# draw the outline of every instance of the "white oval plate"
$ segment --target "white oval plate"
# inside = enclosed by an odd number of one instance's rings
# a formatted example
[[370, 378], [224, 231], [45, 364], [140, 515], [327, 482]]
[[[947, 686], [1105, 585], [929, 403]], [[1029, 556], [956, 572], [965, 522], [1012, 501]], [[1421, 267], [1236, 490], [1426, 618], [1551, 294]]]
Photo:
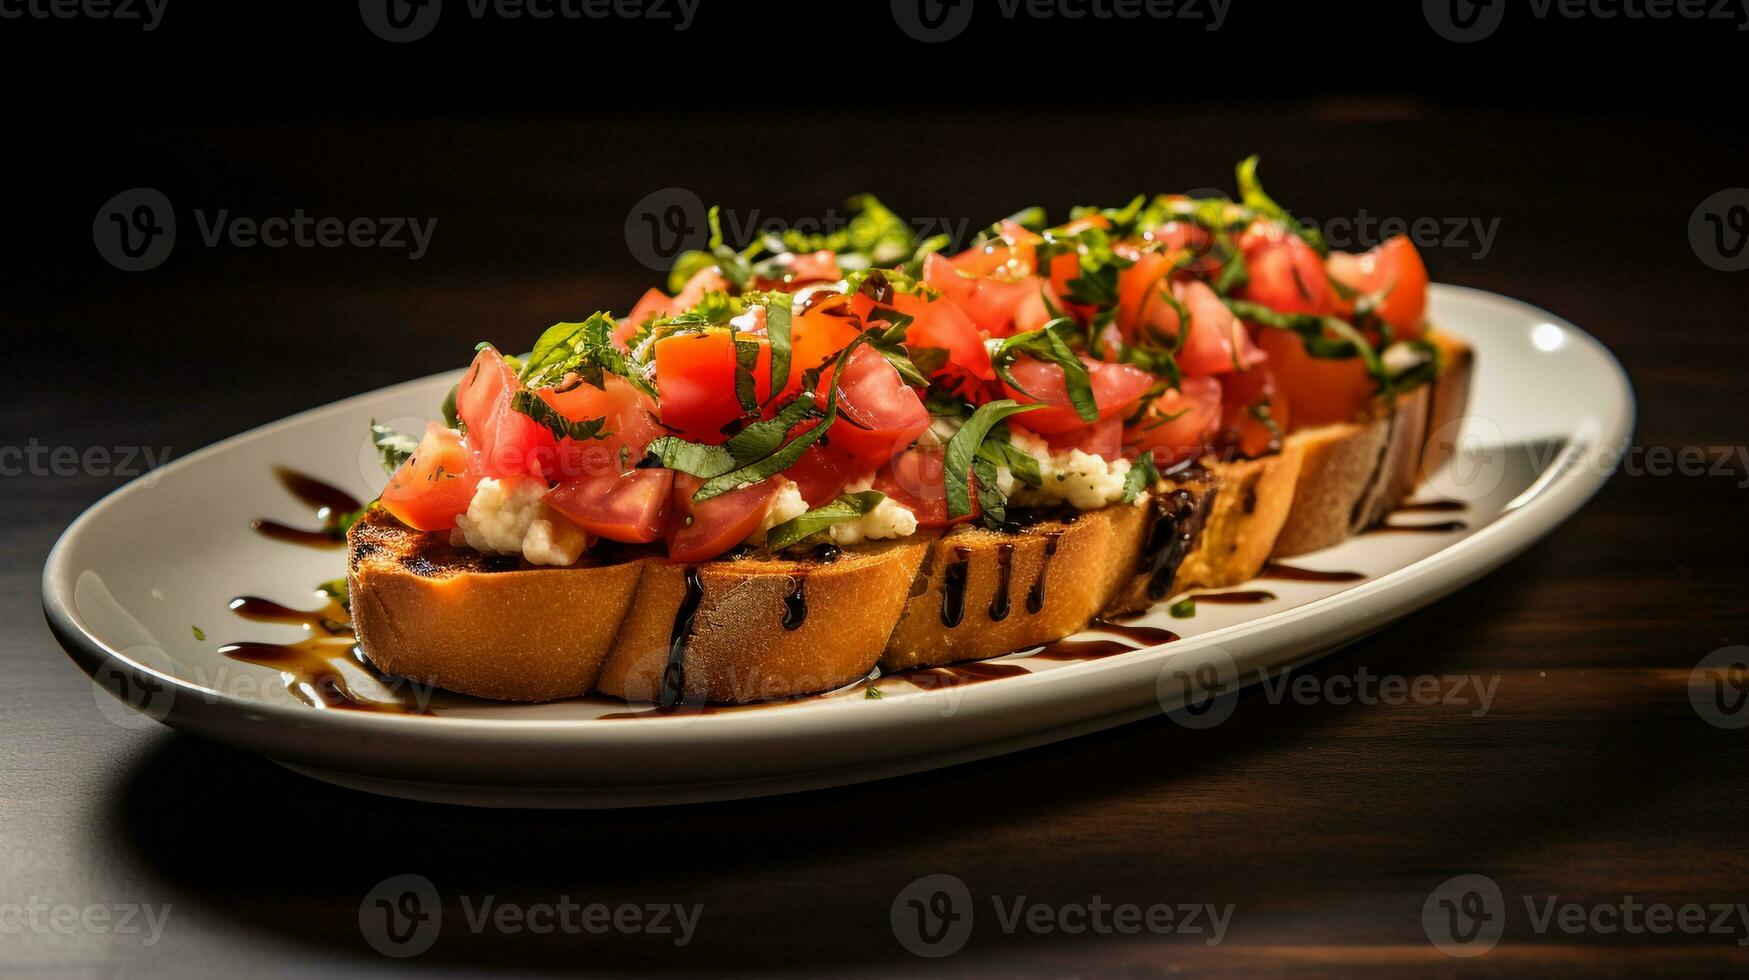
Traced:
[[[1171, 619], [1162, 605], [1142, 621], [1183, 634], [1177, 642], [1079, 663], [1010, 656], [1026, 674], [953, 686], [945, 673], [880, 679], [878, 700], [861, 692], [716, 713], [656, 715], [594, 699], [539, 705], [501, 704], [427, 691], [429, 714], [403, 715], [310, 707], [287, 688], [292, 675], [232, 660], [217, 651], [224, 641], [296, 641], [300, 627], [242, 621], [226, 609], [231, 597], [252, 594], [311, 609], [315, 584], [344, 574], [344, 551], [284, 545], [250, 531], [257, 517], [308, 525], [314, 520], [274, 477], [275, 466], [291, 467], [369, 499], [384, 480], [363, 434], [370, 419], [419, 421], [433, 411], [457, 374], [427, 378], [341, 401], [226, 440], [162, 468], [106, 497], [69, 526], [49, 557], [42, 584], [48, 622], [71, 656], [103, 689], [98, 705], [118, 724], [164, 724], [244, 748], [330, 782], [409, 798], [493, 806], [605, 807], [737, 798], [843, 784], [951, 765], [1097, 730], [1169, 710], [1187, 725], [1209, 725], [1230, 712], [1237, 688], [1348, 643], [1470, 582], [1526, 548], [1579, 508], [1606, 480], [1632, 431], [1633, 397], [1626, 375], [1604, 347], [1572, 324], [1520, 302], [1477, 290], [1440, 286], [1432, 294], [1432, 319], [1473, 342], [1478, 364], [1469, 415], [1455, 434], [1461, 455], [1422, 493], [1465, 502], [1463, 514], [1399, 514], [1396, 523], [1435, 523], [1459, 517], [1468, 527], [1444, 533], [1370, 533], [1292, 564], [1366, 573], [1361, 584], [1258, 583], [1279, 598], [1263, 605], [1200, 604], [1193, 619]], [[339, 670], [366, 696], [378, 682], [343, 656]]]

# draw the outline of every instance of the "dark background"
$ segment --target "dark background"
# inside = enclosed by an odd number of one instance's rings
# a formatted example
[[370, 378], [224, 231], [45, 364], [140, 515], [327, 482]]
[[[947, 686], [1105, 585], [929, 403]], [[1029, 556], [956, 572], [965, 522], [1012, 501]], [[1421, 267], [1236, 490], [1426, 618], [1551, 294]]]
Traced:
[[[547, 323], [629, 303], [658, 277], [627, 248], [626, 218], [645, 195], [671, 187], [780, 221], [809, 217], [867, 190], [902, 212], [981, 224], [1028, 204], [1120, 203], [1136, 192], [1231, 186], [1233, 163], [1256, 151], [1274, 196], [1304, 215], [1498, 219], [1496, 241], [1425, 249], [1435, 279], [1493, 289], [1557, 311], [1603, 339], [1625, 363], [1639, 394], [1641, 447], [1742, 445], [1745, 273], [1714, 272], [1689, 248], [1689, 215], [1714, 191], [1749, 184], [1740, 70], [1749, 36], [1721, 22], [1534, 19], [1514, 4], [1496, 35], [1471, 45], [1439, 38], [1417, 4], [1287, 5], [1235, 0], [1225, 25], [999, 20], [985, 3], [960, 39], [925, 46], [899, 32], [886, 3], [703, 3], [689, 32], [640, 21], [472, 21], [454, 0], [429, 38], [393, 46], [365, 30], [354, 3], [171, 3], [156, 32], [89, 20], [0, 20], [6, 138], [0, 296], [5, 371], [0, 446], [171, 446], [176, 455], [333, 398], [458, 366], [478, 339], [523, 346]], [[1311, 668], [1318, 677], [1388, 673], [1500, 676], [1495, 712], [1477, 719], [1464, 707], [1274, 706], [1248, 693], [1231, 722], [1199, 734], [1161, 720], [931, 775], [780, 799], [644, 812], [525, 814], [421, 806], [340, 791], [188, 736], [111, 727], [36, 611], [41, 562], [62, 527], [121, 479], [101, 474], [1, 476], [0, 901], [173, 902], [165, 942], [149, 950], [125, 938], [0, 935], [0, 970], [232, 974], [270, 961], [313, 970], [388, 966], [358, 936], [357, 901], [385, 875], [418, 871], [449, 893], [706, 903], [701, 936], [680, 951], [642, 937], [474, 937], [453, 929], [414, 967], [499, 965], [600, 971], [875, 972], [932, 968], [896, 945], [886, 922], [893, 894], [922, 873], [956, 873], [976, 893], [1148, 903], [1171, 895], [1239, 905], [1227, 943], [978, 933], [945, 972], [1485, 973], [1716, 973], [1745, 965], [1734, 936], [1531, 935], [1519, 914], [1501, 946], [1473, 963], [1448, 959], [1425, 941], [1419, 908], [1429, 889], [1459, 872], [1490, 874], [1509, 895], [1557, 893], [1581, 901], [1746, 902], [1744, 733], [1707, 727], [1688, 706], [1685, 683], [1699, 658], [1746, 635], [1742, 464], [1731, 477], [1623, 475], [1542, 545], [1484, 581]], [[203, 248], [192, 211], [266, 215], [435, 217], [431, 250]], [[124, 274], [98, 257], [91, 222], [105, 200], [134, 186], [160, 189], [178, 209], [179, 245], [159, 269]]]

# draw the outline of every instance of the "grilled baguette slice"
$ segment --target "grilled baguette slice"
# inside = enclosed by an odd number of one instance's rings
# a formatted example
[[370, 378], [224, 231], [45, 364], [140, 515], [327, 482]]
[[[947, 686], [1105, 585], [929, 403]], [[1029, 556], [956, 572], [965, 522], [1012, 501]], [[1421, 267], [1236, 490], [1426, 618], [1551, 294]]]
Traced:
[[635, 597], [623, 620], [595, 686], [603, 693], [629, 700], [660, 700], [670, 661], [684, 663], [678, 679], [686, 701], [745, 702], [829, 690], [860, 680], [872, 672], [904, 606], [906, 594], [930, 548], [927, 536], [861, 545], [828, 562], [752, 557], [706, 563], [693, 569], [656, 559], [646, 560]]
[[1187, 590], [1229, 586], [1256, 576], [1266, 560], [1334, 544], [1382, 517], [1453, 451], [1448, 426], [1463, 416], [1473, 364], [1468, 348], [1450, 336], [1429, 334], [1444, 354], [1445, 371], [1434, 384], [1404, 395], [1366, 421], [1292, 433], [1275, 456], [1230, 462], [1207, 458], [1134, 505], [1119, 504], [1006, 534], [971, 527], [848, 549], [832, 563], [756, 556], [713, 561], [692, 569], [649, 556], [562, 568], [537, 567], [449, 546], [447, 535], [410, 530], [379, 509], [370, 512], [351, 529], [348, 579], [359, 644], [377, 668], [449, 690], [495, 699], [545, 701], [596, 691], [629, 700], [655, 700], [677, 686], [688, 701], [742, 702], [820, 692], [858, 681], [876, 667], [895, 670], [992, 657], [1047, 643], [1085, 628], [1094, 618], [1135, 611]]
[[578, 696], [590, 691], [640, 582], [645, 561], [563, 567], [532, 567], [450, 546], [447, 535], [410, 529], [380, 508], [371, 508], [349, 531], [348, 584], [353, 625], [361, 648], [379, 670], [452, 691], [503, 700], [544, 701]]

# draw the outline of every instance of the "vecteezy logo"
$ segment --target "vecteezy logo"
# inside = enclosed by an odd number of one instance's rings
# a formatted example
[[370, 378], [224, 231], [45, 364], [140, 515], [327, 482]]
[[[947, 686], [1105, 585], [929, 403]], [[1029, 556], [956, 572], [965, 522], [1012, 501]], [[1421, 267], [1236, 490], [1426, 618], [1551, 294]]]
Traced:
[[639, 262], [652, 269], [662, 271], [671, 268], [676, 258], [684, 251], [704, 249], [710, 240], [707, 212], [699, 195], [685, 188], [669, 187], [650, 193], [638, 201], [627, 214], [624, 231], [628, 249]]
[[1187, 651], [1167, 659], [1156, 678], [1156, 696], [1168, 717], [1181, 726], [1194, 729], [1206, 729], [1219, 725], [1230, 717], [1235, 708], [1240, 687], [1236, 660], [1224, 649], [1216, 645]]
[[1719, 649], [1702, 659], [1691, 673], [1688, 686], [1690, 700], [1697, 713], [1710, 724], [1720, 728], [1735, 729], [1749, 726], [1749, 646], [1736, 645]]
[[[175, 696], [174, 689], [146, 673], [134, 673], [113, 661], [105, 661], [91, 674], [95, 684], [93, 689], [98, 710], [108, 720], [119, 727], [130, 730], [144, 729], [164, 721], [169, 715]], [[137, 662], [156, 665], [168, 659], [156, 648], [130, 647], [124, 653]]]
[[916, 879], [897, 894], [890, 911], [890, 923], [895, 937], [904, 948], [916, 955], [927, 958], [941, 958], [959, 951], [969, 938], [973, 925], [973, 907], [970, 892], [962, 880], [950, 874], [932, 874]]
[[1433, 890], [1424, 902], [1422, 917], [1425, 934], [1434, 946], [1453, 958], [1470, 958], [1484, 954], [1499, 942], [1505, 928], [1505, 901], [1501, 890], [1493, 880], [1481, 874], [1465, 874], [1448, 879]]
[[1482, 40], [1495, 32], [1503, 20], [1505, 4], [1502, 0], [1423, 0], [1424, 15], [1435, 32], [1447, 40], [1464, 43]]
[[949, 41], [963, 33], [971, 20], [973, 0], [891, 0], [891, 10], [896, 23], [904, 33], [916, 40], [928, 43]]
[[1698, 257], [1709, 266], [1720, 271], [1740, 271], [1749, 267], [1749, 188], [1730, 188], [1713, 194], [1700, 204], [1691, 216], [1688, 229], [1691, 246]]
[[416, 41], [426, 36], [434, 29], [442, 11], [442, 0], [358, 0], [361, 19], [374, 34], [392, 43], [403, 43]]
[[99, 209], [94, 219], [93, 236], [97, 251], [110, 264], [123, 271], [136, 272], [154, 269], [167, 258], [174, 246], [176, 227], [174, 212], [166, 195], [152, 188], [134, 188], [115, 195]]
[[435, 885], [426, 877], [415, 874], [402, 874], [385, 879], [367, 893], [360, 905], [358, 915], [360, 931], [368, 944], [379, 953], [392, 958], [407, 958], [422, 954], [434, 944], [441, 928], [442, 907]]

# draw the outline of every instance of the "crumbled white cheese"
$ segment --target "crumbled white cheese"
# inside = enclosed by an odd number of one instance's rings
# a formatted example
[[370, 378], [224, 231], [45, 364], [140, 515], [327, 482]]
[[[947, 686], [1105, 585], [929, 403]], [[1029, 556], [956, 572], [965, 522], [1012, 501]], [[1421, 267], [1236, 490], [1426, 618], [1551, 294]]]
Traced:
[[481, 480], [466, 512], [458, 517], [450, 538], [453, 544], [492, 554], [520, 554], [532, 565], [570, 565], [577, 561], [587, 544], [587, 538], [582, 530], [555, 513], [543, 510], [541, 502], [547, 491], [546, 482], [532, 477], [512, 477], [501, 480], [489, 478]]
[[577, 562], [587, 546], [587, 537], [583, 530], [570, 522], [556, 516], [537, 518], [531, 523], [522, 543], [522, 554], [529, 564], [567, 566]]
[[767, 512], [759, 524], [746, 538], [746, 544], [763, 545], [768, 531], [775, 526], [805, 514], [809, 508], [798, 487], [794, 482], [786, 480], [784, 486], [768, 505]]
[[498, 554], [521, 553], [523, 541], [531, 524], [539, 515], [540, 502], [547, 492], [546, 482], [532, 477], [508, 477], [503, 479], [485, 478], [480, 481], [465, 513], [456, 517], [456, 528], [466, 545], [482, 552]]
[[834, 544], [841, 546], [854, 545], [866, 540], [880, 540], [910, 536], [917, 531], [917, 521], [914, 513], [889, 497], [883, 499], [872, 509], [862, 516], [833, 524], [828, 530], [829, 537]]
[[[1038, 460], [1042, 483], [1037, 489], [1020, 484], [1009, 473], [1007, 482], [1012, 492], [1011, 497], [1016, 504], [1037, 506], [1066, 503], [1083, 510], [1097, 509], [1123, 498], [1125, 480], [1131, 465], [1126, 459], [1109, 460], [1075, 449], [1053, 454], [1045, 441], [1023, 430], [1015, 429], [1011, 434], [1011, 442], [1017, 448]], [[1005, 467], [998, 470], [999, 487], [1003, 482]]]

